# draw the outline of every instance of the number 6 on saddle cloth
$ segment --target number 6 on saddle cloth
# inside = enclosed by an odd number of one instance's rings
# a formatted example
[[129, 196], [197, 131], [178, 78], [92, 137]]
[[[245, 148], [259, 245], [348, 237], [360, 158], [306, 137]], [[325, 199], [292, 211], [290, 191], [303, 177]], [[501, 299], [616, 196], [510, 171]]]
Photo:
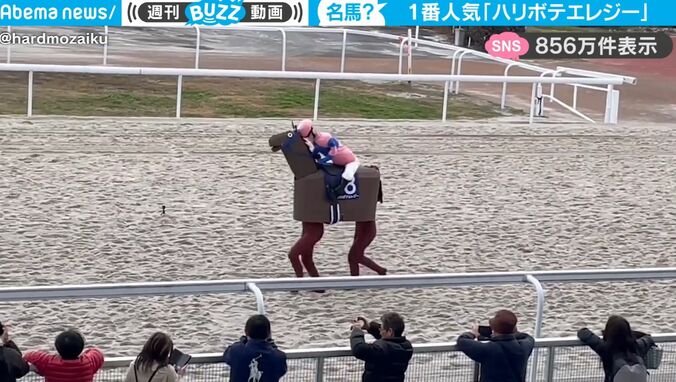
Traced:
[[[331, 215], [330, 224], [335, 224], [341, 221], [341, 216], [339, 200], [354, 200], [359, 199], [359, 183], [357, 173], [354, 177], [353, 180], [347, 183], [344, 188], [339, 188], [342, 182], [342, 166], [328, 165], [320, 165], [320, 168], [324, 171], [325, 175], [324, 177], [325, 181], [326, 195], [331, 205]], [[328, 170], [332, 167], [341, 170], [336, 174], [332, 173]]]

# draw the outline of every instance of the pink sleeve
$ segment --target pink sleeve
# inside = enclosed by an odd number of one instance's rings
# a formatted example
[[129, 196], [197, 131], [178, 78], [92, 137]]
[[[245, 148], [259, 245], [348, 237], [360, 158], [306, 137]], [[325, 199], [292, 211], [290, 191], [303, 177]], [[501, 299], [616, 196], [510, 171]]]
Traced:
[[104, 361], [104, 356], [100, 349], [92, 348], [85, 351], [84, 357], [91, 362], [94, 373], [95, 372], [102, 368]]
[[47, 368], [50, 362], [54, 356], [46, 352], [42, 351], [34, 351], [32, 352], [27, 352], [23, 357], [25, 361], [35, 366], [39, 373], [43, 374], [45, 369]]

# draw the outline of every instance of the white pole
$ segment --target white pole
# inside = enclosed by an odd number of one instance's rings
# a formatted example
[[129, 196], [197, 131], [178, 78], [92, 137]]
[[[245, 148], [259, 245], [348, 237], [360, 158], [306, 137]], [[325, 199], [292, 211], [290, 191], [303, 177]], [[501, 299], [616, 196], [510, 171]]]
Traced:
[[107, 65], [108, 45], [108, 41], [109, 31], [108, 26], [105, 26], [104, 29], [105, 41], [104, 45], [103, 58], [103, 64], [104, 66]]
[[403, 69], [403, 54], [404, 44], [406, 43], [406, 39], [402, 38], [400, 45], [399, 53], [399, 57], [398, 74], [400, 74], [401, 76]]
[[444, 87], [444, 96], [442, 116], [442, 121], [446, 123], [447, 117], [448, 97], [449, 89], [449, 81], [446, 81]]
[[319, 102], [320, 88], [320, 79], [316, 79], [315, 91], [314, 110], [314, 116], [313, 120], [317, 121], [318, 117]]
[[[6, 54], [7, 64], [10, 64], [11, 62], [11, 44], [7, 44], [7, 50]], [[8, 32], [11, 36], [11, 26], [8, 26]]]
[[612, 102], [612, 93], [614, 89], [613, 85], [609, 85], [607, 86], [606, 97], [606, 103], [605, 110], [604, 123], [608, 124], [610, 121]]
[[533, 82], [532, 89], [532, 93], [530, 107], [530, 111], [529, 124], [532, 124], [534, 119], [535, 105], [535, 101], [537, 84]]
[[410, 28], [408, 30], [408, 74], [412, 74], [412, 69], [413, 71], [412, 64], [412, 32]]
[[196, 34], [196, 38], [195, 59], [195, 69], [199, 69], [200, 50], [201, 32], [199, 27], [195, 26]]
[[[503, 85], [501, 101], [501, 109], [504, 109], [506, 105], [507, 86], [507, 82], [504, 82]], [[505, 68], [504, 75], [507, 78], [509, 71], [514, 64], [510, 64]]]
[[416, 41], [415, 46], [417, 49], [418, 45], [418, 41], [417, 41], [419, 38], [419, 28], [421, 27], [417, 26], [416, 25], [415, 32], [415, 37]]
[[544, 103], [543, 92], [543, 88], [541, 83], [538, 83], [536, 89], [536, 94], [537, 116], [539, 117], [543, 117], [544, 115]]
[[178, 77], [177, 86], [177, 94], [176, 113], [176, 117], [177, 119], [181, 117], [181, 109], [182, 91], [183, 75], [179, 75]]
[[347, 34], [347, 30], [343, 30], [342, 52], [341, 55], [341, 67], [340, 72], [343, 73], [345, 69], [346, 55], [346, 50]]
[[[573, 85], [574, 89], [573, 96], [573, 109], [577, 110], [577, 105], [578, 91], [578, 87], [577, 85]], [[552, 85], [553, 87], [553, 84]]]
[[33, 71], [29, 71], [28, 76], [28, 90], [27, 111], [27, 117], [31, 117], [33, 113]]
[[282, 71], [286, 71], [286, 66], [287, 46], [287, 38], [285, 30], [283, 28], [279, 28], [282, 34]]

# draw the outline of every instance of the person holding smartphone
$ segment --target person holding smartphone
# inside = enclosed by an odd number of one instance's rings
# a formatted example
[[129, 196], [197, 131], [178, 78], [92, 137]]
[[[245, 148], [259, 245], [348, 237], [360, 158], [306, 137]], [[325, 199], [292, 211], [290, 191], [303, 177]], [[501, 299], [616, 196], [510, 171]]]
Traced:
[[29, 365], [22, 357], [21, 352], [15, 343], [11, 339], [9, 333], [9, 328], [0, 323], [0, 381], [5, 382], [14, 382], [29, 373], [30, 369]]
[[134, 361], [130, 364], [126, 377], [125, 382], [178, 382], [185, 372], [185, 367], [177, 371], [170, 362], [171, 357], [174, 350], [173, 342], [169, 335], [161, 332], [156, 332], [146, 341], [141, 352]]
[[[457, 340], [457, 348], [473, 360], [481, 364], [480, 373], [480, 382], [525, 382], [528, 362], [535, 344], [534, 338], [528, 334], [517, 332], [517, 316], [509, 310], [500, 310], [489, 321], [490, 330], [482, 329], [480, 334], [479, 327], [474, 327], [471, 332], [460, 335]], [[479, 342], [486, 339], [486, 342]]]
[[[409, 363], [413, 355], [413, 348], [411, 343], [404, 335], [405, 326], [404, 319], [397, 313], [392, 312], [384, 314], [381, 318], [381, 325], [375, 322], [367, 323], [366, 319], [360, 317], [355, 320], [351, 328], [350, 342], [352, 353], [354, 357], [365, 362], [362, 382], [404, 382]], [[370, 334], [377, 340], [372, 343], [366, 343], [364, 331]]]

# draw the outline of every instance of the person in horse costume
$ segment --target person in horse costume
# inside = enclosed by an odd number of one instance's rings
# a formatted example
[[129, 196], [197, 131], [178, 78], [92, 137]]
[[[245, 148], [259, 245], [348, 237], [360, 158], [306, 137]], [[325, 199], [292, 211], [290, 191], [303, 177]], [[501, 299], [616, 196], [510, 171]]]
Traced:
[[[272, 136], [269, 142], [273, 152], [282, 150], [294, 175], [294, 220], [302, 222], [302, 235], [289, 251], [288, 255], [296, 277], [303, 277], [305, 269], [310, 277], [320, 277], [313, 260], [313, 249], [323, 236], [325, 224], [335, 224], [339, 221], [355, 221], [355, 233], [352, 245], [348, 254], [348, 260], [351, 276], [360, 275], [360, 265], [364, 265], [380, 275], [387, 275], [387, 269], [379, 265], [365, 255], [366, 249], [375, 238], [377, 233], [375, 219], [377, 202], [382, 202], [382, 188], [379, 169], [374, 166], [362, 166], [352, 151], [329, 133], [319, 132], [313, 125], [311, 120], [303, 120], [290, 131]], [[336, 195], [351, 189], [359, 195], [357, 199], [336, 200]], [[341, 178], [339, 186], [325, 184], [326, 174]], [[334, 208], [329, 215], [329, 206], [334, 207], [341, 205], [338, 213], [339, 219], [335, 219]], [[331, 174], [332, 169], [340, 169], [341, 173]], [[334, 193], [333, 197], [326, 195]]]

